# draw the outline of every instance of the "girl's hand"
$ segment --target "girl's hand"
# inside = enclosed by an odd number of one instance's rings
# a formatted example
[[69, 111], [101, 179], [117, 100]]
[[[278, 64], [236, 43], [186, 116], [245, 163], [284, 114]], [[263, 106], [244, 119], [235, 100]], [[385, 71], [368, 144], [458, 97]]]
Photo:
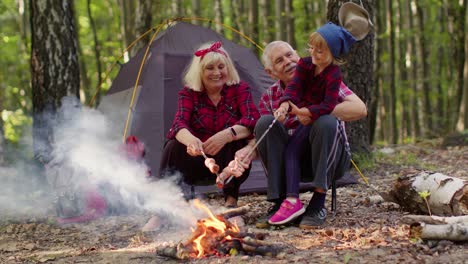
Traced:
[[283, 122], [286, 118], [286, 116], [288, 112], [289, 107], [289, 103], [287, 102], [283, 102], [274, 113], [274, 117], [277, 118], [278, 121]]

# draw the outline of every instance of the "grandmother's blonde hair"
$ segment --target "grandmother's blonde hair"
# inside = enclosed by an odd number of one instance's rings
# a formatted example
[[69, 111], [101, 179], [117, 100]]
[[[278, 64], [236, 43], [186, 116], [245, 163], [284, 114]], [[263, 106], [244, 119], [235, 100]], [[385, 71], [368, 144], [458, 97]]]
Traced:
[[[203, 57], [198, 57], [194, 55], [191, 62], [186, 69], [183, 80], [185, 85], [195, 91], [202, 91], [203, 89], [202, 77], [203, 69], [208, 65], [215, 62], [222, 61], [226, 65], [227, 73], [227, 80], [226, 85], [232, 85], [240, 83], [240, 78], [238, 73], [229, 55], [225, 49], [221, 47], [219, 50], [223, 51], [226, 55], [216, 52], [210, 52], [206, 53]], [[196, 50], [206, 49], [210, 47], [213, 43], [206, 43], [202, 45]]]

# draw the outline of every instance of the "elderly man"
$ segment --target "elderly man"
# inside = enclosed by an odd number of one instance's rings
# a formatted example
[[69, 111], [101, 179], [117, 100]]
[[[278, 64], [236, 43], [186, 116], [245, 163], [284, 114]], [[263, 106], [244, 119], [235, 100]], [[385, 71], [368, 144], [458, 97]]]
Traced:
[[[321, 226], [326, 219], [327, 211], [324, 204], [327, 190], [315, 187], [313, 182], [326, 181], [330, 187], [332, 179], [341, 179], [349, 165], [350, 154], [343, 121], [351, 121], [360, 119], [367, 115], [366, 107], [362, 100], [357, 96], [342, 83], [340, 89], [340, 102], [335, 108], [331, 115], [324, 115], [313, 123], [309, 136], [309, 151], [302, 160], [303, 168], [303, 179], [310, 182], [314, 188], [314, 193], [299, 224], [300, 228], [310, 228]], [[283, 122], [276, 122], [257, 147], [261, 159], [266, 170], [268, 181], [267, 200], [275, 203], [264, 218], [259, 219], [257, 226], [265, 225], [273, 213], [277, 211], [286, 195], [286, 175], [284, 158], [283, 153], [289, 138], [300, 123], [304, 125], [309, 125], [311, 120], [306, 116], [296, 116], [289, 114]], [[277, 81], [263, 94], [259, 104], [260, 112], [262, 116], [258, 121], [255, 128], [256, 141], [260, 138], [268, 128], [274, 119], [273, 115], [277, 108], [280, 99], [288, 82], [292, 80], [299, 57], [294, 49], [285, 41], [273, 41], [266, 46], [262, 58], [266, 72]], [[246, 157], [255, 143], [253, 139], [248, 145], [236, 153], [236, 159], [245, 167], [234, 166], [233, 171], [242, 170], [250, 165], [251, 157]]]

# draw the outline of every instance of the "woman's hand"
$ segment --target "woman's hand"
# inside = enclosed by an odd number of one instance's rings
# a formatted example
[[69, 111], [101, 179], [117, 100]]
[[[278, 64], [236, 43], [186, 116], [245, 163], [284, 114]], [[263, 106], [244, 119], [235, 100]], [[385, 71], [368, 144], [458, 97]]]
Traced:
[[187, 145], [187, 153], [192, 156], [197, 156], [202, 155], [203, 145], [200, 139], [193, 137], [189, 142]]
[[224, 146], [227, 143], [232, 141], [232, 137], [229, 131], [227, 130], [223, 130], [208, 138], [202, 145], [205, 152], [205, 153], [213, 156], [217, 154]]

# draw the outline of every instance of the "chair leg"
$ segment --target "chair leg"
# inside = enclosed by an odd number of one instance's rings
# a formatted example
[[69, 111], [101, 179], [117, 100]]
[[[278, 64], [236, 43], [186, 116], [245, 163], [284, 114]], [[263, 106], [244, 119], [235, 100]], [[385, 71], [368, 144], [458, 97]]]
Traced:
[[337, 208], [336, 207], [336, 198], [337, 200], [336, 193], [336, 181], [334, 178], [332, 181], [332, 193], [331, 208], [333, 217], [337, 216], [336, 215]]

